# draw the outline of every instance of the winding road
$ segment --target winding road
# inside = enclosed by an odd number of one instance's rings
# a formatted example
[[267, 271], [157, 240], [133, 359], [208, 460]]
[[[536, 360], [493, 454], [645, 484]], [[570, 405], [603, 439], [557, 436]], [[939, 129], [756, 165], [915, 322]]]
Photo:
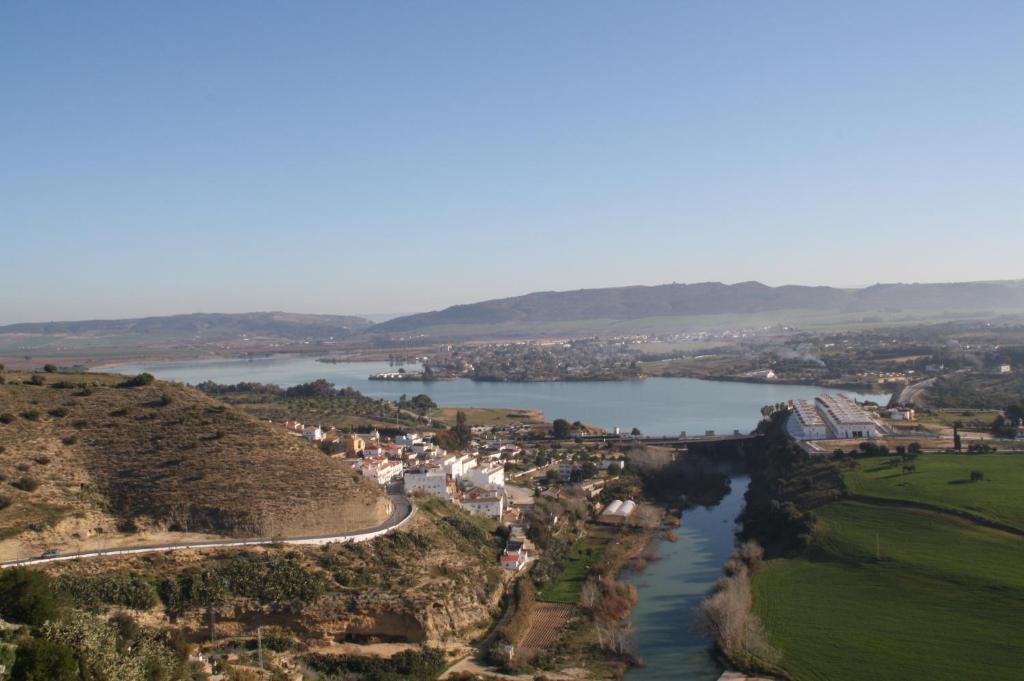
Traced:
[[184, 550], [228, 548], [276, 544], [307, 545], [321, 545], [334, 542], [345, 543], [367, 541], [383, 535], [401, 527], [415, 515], [416, 508], [407, 497], [398, 493], [392, 493], [388, 495], [392, 505], [392, 513], [386, 521], [372, 528], [351, 532], [330, 535], [302, 536], [283, 538], [263, 538], [202, 541], [174, 544], [159, 544], [66, 553], [51, 556], [11, 561], [0, 563], [0, 569], [21, 566], [37, 565], [61, 561], [113, 556]]
[[906, 387], [899, 393], [898, 402], [901, 404], [912, 404], [920, 393], [935, 384], [936, 378], [934, 377], [913, 384]]

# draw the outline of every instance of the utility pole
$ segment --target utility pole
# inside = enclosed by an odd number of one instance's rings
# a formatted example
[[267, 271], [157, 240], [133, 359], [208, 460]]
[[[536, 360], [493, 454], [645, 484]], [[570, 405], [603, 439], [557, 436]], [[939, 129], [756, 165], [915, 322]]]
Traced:
[[257, 629], [258, 647], [258, 656], [259, 666], [262, 671], [263, 668], [262, 640], [261, 631], [262, 627], [258, 625]]

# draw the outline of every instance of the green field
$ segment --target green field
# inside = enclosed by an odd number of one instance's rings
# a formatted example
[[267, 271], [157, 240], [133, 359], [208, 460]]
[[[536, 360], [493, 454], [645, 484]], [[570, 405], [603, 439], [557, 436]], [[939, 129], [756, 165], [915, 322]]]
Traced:
[[565, 567], [558, 577], [543, 587], [538, 594], [538, 599], [542, 601], [575, 604], [579, 602], [582, 586], [591, 572], [591, 568], [601, 560], [606, 550], [610, 534], [607, 528], [594, 526], [586, 537], [576, 543], [570, 551]]
[[755, 609], [765, 626], [771, 644], [784, 653], [779, 665], [797, 680], [905, 680], [1020, 679], [1020, 660], [1024, 659], [1024, 569], [1024, 539], [931, 511], [876, 506], [857, 502], [840, 502], [818, 509], [819, 531], [813, 546], [800, 558], [769, 561], [754, 577]]
[[[862, 495], [914, 501], [950, 508], [964, 510], [982, 517], [1024, 529], [1024, 455], [1011, 454], [956, 455], [948, 454], [923, 454], [916, 459], [916, 472], [901, 475], [901, 466], [891, 464], [887, 457], [860, 460], [860, 469], [844, 472], [844, 479], [851, 492]], [[984, 473], [984, 481], [970, 483], [970, 473], [974, 469]]]

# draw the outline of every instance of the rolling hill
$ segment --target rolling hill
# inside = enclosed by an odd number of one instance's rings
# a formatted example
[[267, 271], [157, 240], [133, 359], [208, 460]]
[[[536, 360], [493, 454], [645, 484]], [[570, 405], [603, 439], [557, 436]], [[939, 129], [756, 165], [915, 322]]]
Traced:
[[254, 312], [234, 314], [200, 313], [131, 319], [22, 323], [0, 326], [0, 334], [62, 335], [146, 335], [210, 339], [248, 336], [268, 336], [295, 339], [342, 337], [371, 326], [372, 322], [364, 318], [351, 316], [297, 314], [282, 312]]
[[802, 311], [821, 314], [847, 314], [862, 315], [877, 312], [934, 312], [974, 310], [1024, 310], [1024, 282], [1015, 281], [930, 284], [879, 284], [861, 289], [844, 289], [828, 287], [788, 286], [771, 287], [757, 282], [746, 282], [730, 285], [717, 282], [595, 289], [558, 292], [541, 292], [515, 297], [454, 306], [443, 310], [400, 317], [374, 326], [368, 331], [383, 334], [431, 333], [436, 330], [437, 335], [456, 335], [460, 332], [487, 332], [473, 327], [492, 325], [555, 325], [570, 322], [592, 322], [594, 328], [618, 322], [656, 318], [689, 318], [713, 315], [756, 315], [762, 313]]
[[124, 375], [43, 373], [33, 384], [30, 374], [6, 372], [0, 390], [0, 541], [15, 539], [34, 546], [68, 546], [101, 535], [112, 541], [117, 533], [184, 532], [237, 536], [314, 535], [371, 527], [385, 520], [390, 504], [379, 488], [306, 442], [184, 385], [162, 382], [127, 388]]

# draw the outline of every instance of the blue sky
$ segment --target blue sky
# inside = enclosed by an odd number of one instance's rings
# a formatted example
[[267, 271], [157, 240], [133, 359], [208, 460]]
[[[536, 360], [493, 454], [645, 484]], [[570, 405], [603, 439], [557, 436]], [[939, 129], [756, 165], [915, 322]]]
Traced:
[[0, 232], [7, 251], [0, 274], [0, 321], [67, 319], [203, 311], [408, 312], [539, 290], [704, 281], [862, 285], [876, 282], [1019, 278], [1024, 212], [1024, 2], [376, 2], [55, 3], [10, 1], [0, 5]]

